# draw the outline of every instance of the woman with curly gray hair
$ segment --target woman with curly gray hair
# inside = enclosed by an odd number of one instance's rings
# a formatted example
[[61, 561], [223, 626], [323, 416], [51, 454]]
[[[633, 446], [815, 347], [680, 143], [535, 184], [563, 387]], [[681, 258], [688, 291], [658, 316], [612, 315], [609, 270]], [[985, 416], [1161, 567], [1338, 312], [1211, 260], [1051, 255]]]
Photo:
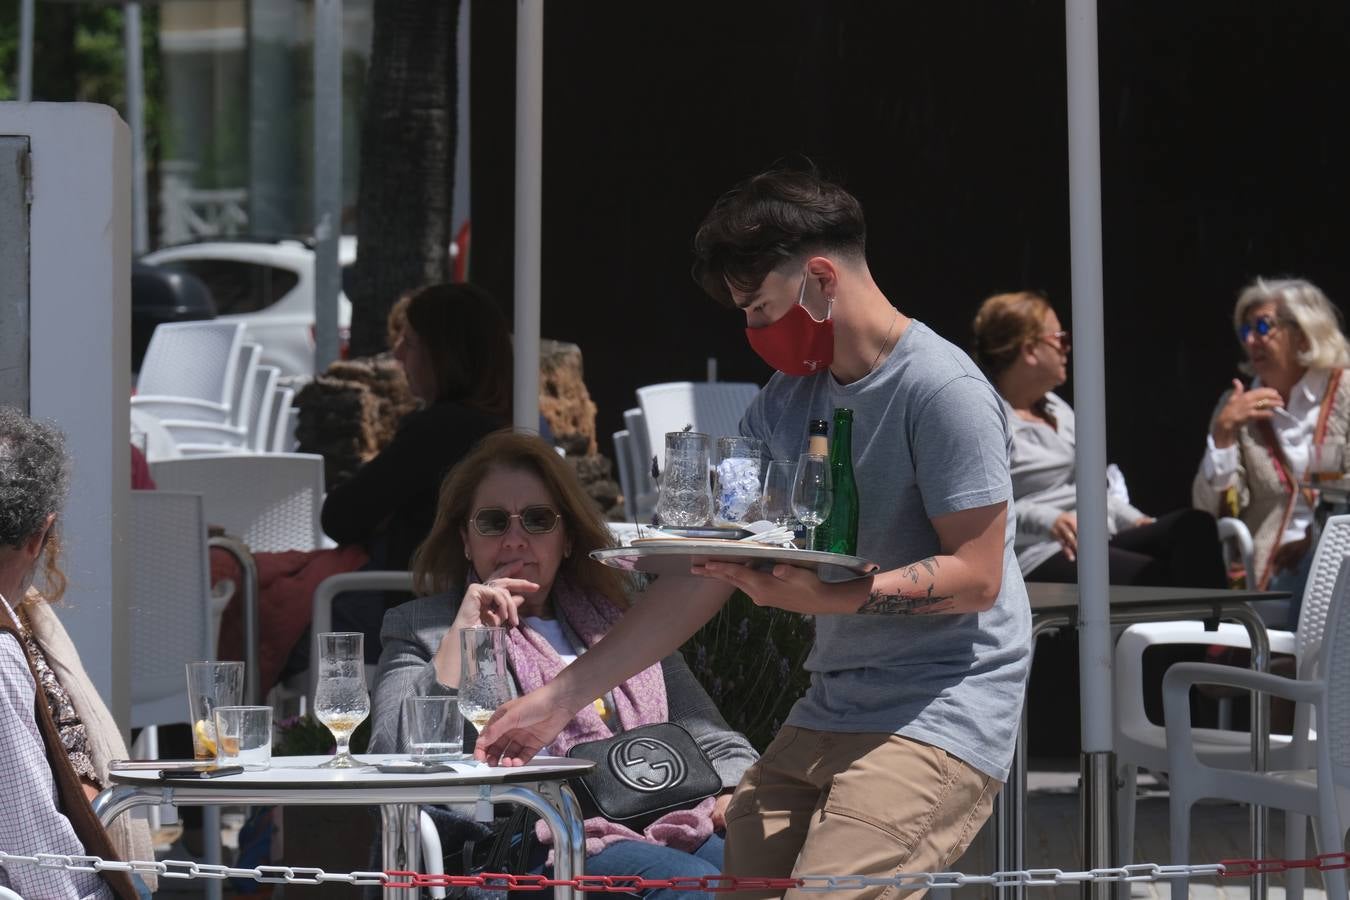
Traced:
[[1294, 599], [1286, 617], [1282, 610], [1270, 624], [1294, 627], [1312, 556], [1310, 532], [1317, 497], [1309, 486], [1310, 464], [1322, 447], [1345, 441], [1350, 430], [1350, 379], [1342, 376], [1350, 361], [1350, 345], [1342, 331], [1340, 313], [1319, 288], [1304, 279], [1257, 279], [1240, 293], [1233, 314], [1233, 327], [1246, 355], [1240, 370], [1255, 377], [1247, 387], [1237, 378], [1220, 398], [1210, 422], [1206, 451], [1193, 484], [1193, 505], [1217, 515], [1239, 517], [1252, 530], [1258, 571], [1257, 588], [1292, 591]]
[[[69, 467], [62, 434], [52, 426], [32, 420], [15, 409], [0, 407], [0, 761], [0, 791], [6, 799], [4, 815], [0, 815], [0, 847], [12, 854], [93, 854], [108, 859], [148, 859], [151, 851], [146, 823], [125, 816], [107, 832], [92, 811], [90, 800], [106, 785], [108, 761], [127, 755], [117, 727], [79, 661], [76, 650], [48, 603], [59, 599], [66, 584], [59, 568], [58, 520], [70, 484]], [[87, 873], [20, 865], [0, 867], [0, 883], [28, 897], [135, 899], [146, 888], [120, 872]]]

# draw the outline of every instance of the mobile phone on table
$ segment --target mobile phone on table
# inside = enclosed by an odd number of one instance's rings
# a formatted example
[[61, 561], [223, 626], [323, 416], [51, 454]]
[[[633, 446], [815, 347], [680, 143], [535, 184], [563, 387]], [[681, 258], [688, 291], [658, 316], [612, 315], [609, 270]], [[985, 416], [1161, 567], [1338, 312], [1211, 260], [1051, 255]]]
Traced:
[[243, 766], [235, 765], [228, 765], [222, 766], [211, 763], [202, 763], [204, 764], [160, 769], [159, 775], [160, 779], [208, 779], [243, 773]]

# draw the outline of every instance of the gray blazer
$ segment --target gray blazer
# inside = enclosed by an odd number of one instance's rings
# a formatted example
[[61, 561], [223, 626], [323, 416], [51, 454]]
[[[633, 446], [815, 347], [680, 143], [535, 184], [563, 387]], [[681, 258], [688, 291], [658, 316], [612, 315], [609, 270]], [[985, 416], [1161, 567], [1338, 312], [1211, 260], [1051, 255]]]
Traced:
[[[382, 650], [372, 700], [372, 726], [369, 754], [406, 752], [407, 748], [402, 712], [402, 699], [416, 695], [455, 694], [456, 690], [438, 682], [432, 660], [457, 611], [459, 595], [453, 593], [418, 598], [390, 609], [384, 617], [381, 635]], [[759, 755], [743, 735], [731, 729], [677, 650], [661, 662], [667, 692], [668, 720], [686, 728], [711, 761], [726, 788], [734, 787]], [[476, 733], [466, 724], [465, 749], [471, 749]]]

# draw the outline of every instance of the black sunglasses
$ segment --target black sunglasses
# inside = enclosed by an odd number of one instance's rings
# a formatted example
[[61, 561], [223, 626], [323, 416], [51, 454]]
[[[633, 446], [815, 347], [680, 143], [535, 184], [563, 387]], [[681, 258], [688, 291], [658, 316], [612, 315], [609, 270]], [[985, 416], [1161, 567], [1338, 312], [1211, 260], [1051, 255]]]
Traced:
[[1240, 342], [1245, 343], [1253, 333], [1263, 338], [1267, 337], [1272, 331], [1278, 328], [1278, 320], [1268, 316], [1260, 316], [1249, 323], [1245, 322], [1238, 328], [1237, 332]]
[[555, 509], [546, 505], [527, 506], [519, 514], [513, 514], [500, 507], [484, 507], [475, 512], [471, 520], [474, 528], [480, 535], [488, 537], [500, 536], [508, 530], [512, 519], [518, 518], [524, 530], [531, 534], [545, 534], [554, 531], [561, 517]]

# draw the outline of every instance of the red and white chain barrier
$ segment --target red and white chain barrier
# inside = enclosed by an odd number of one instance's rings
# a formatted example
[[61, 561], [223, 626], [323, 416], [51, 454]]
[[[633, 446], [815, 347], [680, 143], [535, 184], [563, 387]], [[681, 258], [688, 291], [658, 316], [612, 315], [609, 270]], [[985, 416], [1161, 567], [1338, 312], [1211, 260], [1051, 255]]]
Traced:
[[250, 879], [260, 883], [373, 885], [391, 889], [434, 887], [478, 887], [493, 890], [540, 891], [563, 886], [586, 892], [624, 893], [652, 889], [663, 889], [720, 893], [740, 890], [826, 892], [878, 886], [939, 890], [970, 885], [987, 885], [997, 887], [1048, 887], [1089, 882], [1149, 882], [1182, 878], [1245, 877], [1304, 869], [1324, 871], [1350, 868], [1350, 853], [1336, 852], [1298, 860], [1270, 859], [1233, 859], [1214, 864], [1194, 865], [1162, 865], [1147, 863], [1079, 871], [1045, 868], [995, 872], [988, 875], [970, 875], [958, 872], [904, 873], [886, 877], [854, 875], [809, 875], [786, 878], [715, 876], [655, 879], [632, 876], [584, 875], [562, 881], [538, 875], [484, 874], [473, 876], [437, 875], [398, 870], [330, 873], [320, 868], [280, 866], [241, 868], [186, 861], [108, 861], [96, 856], [47, 854], [21, 855], [0, 851], [0, 866], [26, 865], [80, 872], [115, 871], [154, 875], [169, 879]]

